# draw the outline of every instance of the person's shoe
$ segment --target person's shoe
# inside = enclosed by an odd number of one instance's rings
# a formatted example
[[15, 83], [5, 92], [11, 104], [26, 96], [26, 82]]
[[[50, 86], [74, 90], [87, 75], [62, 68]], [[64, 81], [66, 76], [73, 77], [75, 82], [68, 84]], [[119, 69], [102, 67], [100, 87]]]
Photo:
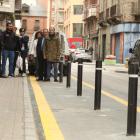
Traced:
[[26, 77], [26, 73], [24, 73], [23, 72], [22, 77]]
[[13, 74], [9, 74], [8, 77], [17, 77]]
[[22, 77], [22, 74], [20, 72], [17, 76], [16, 74], [16, 77]]
[[8, 77], [4, 74], [2, 74], [2, 78], [6, 78]]
[[45, 78], [44, 81], [50, 82], [50, 79]]
[[59, 82], [56, 77], [54, 80], [54, 82]]
[[37, 79], [35, 80], [37, 81], [42, 81], [44, 80], [39, 78]]

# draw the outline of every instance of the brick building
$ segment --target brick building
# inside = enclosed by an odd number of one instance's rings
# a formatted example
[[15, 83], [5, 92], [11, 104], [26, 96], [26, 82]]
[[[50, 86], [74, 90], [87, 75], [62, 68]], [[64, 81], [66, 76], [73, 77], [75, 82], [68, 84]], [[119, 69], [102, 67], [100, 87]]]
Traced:
[[98, 57], [98, 28], [99, 24], [98, 26], [99, 9], [99, 0], [85, 0], [83, 4], [84, 9], [82, 17], [82, 19], [84, 22], [84, 47], [88, 49], [91, 48], [92, 48], [93, 52], [93, 59], [97, 59]]
[[39, 30], [42, 29], [47, 28], [47, 20], [46, 11], [44, 6], [38, 6], [40, 5], [34, 6], [30, 6], [26, 4], [22, 4], [22, 14], [21, 27], [23, 27], [27, 29], [26, 33], [29, 37], [30, 40], [34, 32]]
[[118, 1], [120, 0], [104, 1], [100, 0], [100, 6], [99, 23], [100, 27], [99, 30], [99, 38], [100, 38], [98, 42], [99, 42], [100, 49], [100, 58], [104, 59], [106, 55], [111, 54], [115, 55], [118, 63], [124, 63], [125, 59], [126, 58], [130, 56], [129, 49], [134, 47], [136, 40], [139, 39], [140, 35], [140, 23], [139, 25], [140, 20], [140, 16], [139, 9], [140, 1], [138, 0], [128, 0]]

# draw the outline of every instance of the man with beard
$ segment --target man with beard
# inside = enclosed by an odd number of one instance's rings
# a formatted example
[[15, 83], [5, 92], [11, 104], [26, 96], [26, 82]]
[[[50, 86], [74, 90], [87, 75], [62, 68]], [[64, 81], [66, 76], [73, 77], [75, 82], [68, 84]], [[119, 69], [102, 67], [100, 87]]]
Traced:
[[2, 67], [2, 76], [3, 78], [7, 78], [6, 73], [5, 75], [6, 70], [5, 66], [6, 66], [7, 57], [9, 57], [9, 75], [7, 76], [11, 77], [15, 77], [13, 73], [14, 56], [14, 51], [16, 44], [16, 37], [14, 32], [13, 31], [13, 27], [11, 23], [7, 23], [6, 28], [7, 28], [6, 31], [3, 32], [3, 39], [4, 47], [3, 52]]

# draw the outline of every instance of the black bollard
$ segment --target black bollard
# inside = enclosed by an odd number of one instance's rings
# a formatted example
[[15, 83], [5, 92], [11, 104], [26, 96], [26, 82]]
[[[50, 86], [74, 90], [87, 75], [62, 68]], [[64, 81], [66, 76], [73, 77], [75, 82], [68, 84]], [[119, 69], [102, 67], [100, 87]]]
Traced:
[[128, 97], [128, 107], [127, 122], [127, 136], [136, 136], [136, 124], [137, 108], [137, 97], [138, 81], [138, 68], [139, 68], [137, 64], [130, 64], [129, 71], [129, 82]]
[[67, 83], [66, 87], [69, 88], [71, 85], [71, 59], [69, 55], [68, 60], [67, 73]]
[[102, 76], [102, 61], [98, 60], [97, 62], [96, 60], [96, 65], [95, 80], [95, 93], [94, 106], [94, 110], [100, 110], [101, 106], [101, 90]]
[[78, 75], [77, 82], [77, 96], [82, 96], [82, 82], [83, 68], [83, 60], [84, 59], [80, 58], [78, 60], [78, 70], [77, 77]]
[[60, 67], [59, 65], [60, 71], [59, 82], [62, 83], [63, 81], [63, 57], [60, 57], [60, 62], [59, 63]]

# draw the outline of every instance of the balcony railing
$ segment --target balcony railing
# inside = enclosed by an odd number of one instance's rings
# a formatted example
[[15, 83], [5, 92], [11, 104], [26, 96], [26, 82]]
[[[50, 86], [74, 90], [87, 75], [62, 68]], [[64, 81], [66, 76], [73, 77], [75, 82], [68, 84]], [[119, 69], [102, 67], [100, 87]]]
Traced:
[[41, 28], [38, 26], [36, 27], [35, 25], [34, 30], [35, 31], [37, 31]]
[[110, 10], [110, 17], [116, 16], [120, 16], [120, 9], [119, 4], [115, 4], [117, 5], [112, 6]]
[[136, 16], [139, 15], [140, 15], [140, 2], [131, 2], [131, 14]]

